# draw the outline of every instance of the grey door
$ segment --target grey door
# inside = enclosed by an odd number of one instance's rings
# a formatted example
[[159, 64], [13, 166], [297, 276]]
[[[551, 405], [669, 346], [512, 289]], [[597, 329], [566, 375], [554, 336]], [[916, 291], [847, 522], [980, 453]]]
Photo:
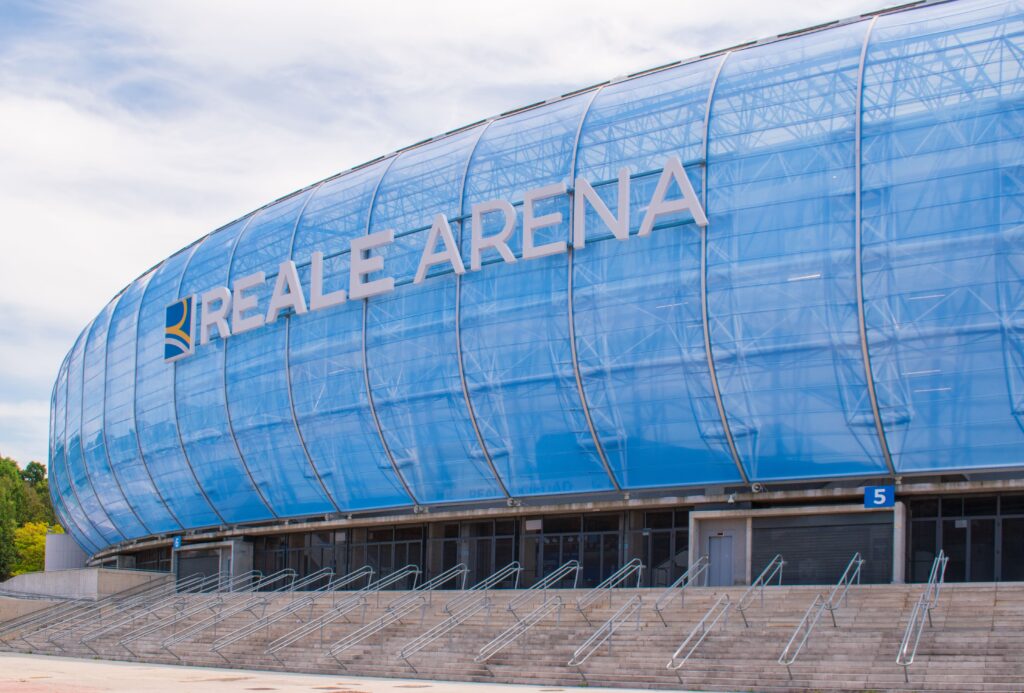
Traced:
[[709, 559], [708, 573], [710, 586], [733, 586], [733, 536], [726, 534], [709, 537], [708, 555]]
[[179, 580], [199, 574], [209, 577], [217, 574], [221, 570], [220, 559], [220, 552], [214, 548], [207, 550], [179, 551], [177, 559], [177, 576]]

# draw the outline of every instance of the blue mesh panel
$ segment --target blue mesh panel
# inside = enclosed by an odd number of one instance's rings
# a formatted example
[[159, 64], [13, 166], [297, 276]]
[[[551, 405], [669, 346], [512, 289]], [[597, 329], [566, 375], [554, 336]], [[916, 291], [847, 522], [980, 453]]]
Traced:
[[[730, 429], [748, 476], [765, 481], [883, 475], [887, 471], [869, 387], [874, 382], [884, 438], [900, 473], [963, 471], [1024, 465], [1024, 193], [1024, 7], [1020, 1], [962, 0], [882, 15], [873, 23], [860, 92], [861, 53], [871, 21], [847, 23], [656, 72], [533, 108], [413, 148], [262, 209], [246, 233], [240, 221], [171, 258], [124, 293], [79, 340], [59, 374], [54, 393], [51, 461], [55, 510], [89, 552], [142, 532], [263, 519], [469, 500], [534, 495], [729, 483], [741, 480], [726, 443]], [[351, 239], [388, 227], [399, 233], [394, 244], [378, 251], [398, 285], [394, 294], [349, 302], [205, 345], [173, 365], [163, 359], [164, 310], [170, 302], [261, 269], [268, 274], [258, 310], [265, 311], [278, 262], [290, 256], [308, 293], [311, 252], [325, 252], [326, 291], [348, 289]], [[591, 211], [586, 247], [541, 259], [521, 260], [522, 198], [526, 190], [583, 176], [612, 209], [618, 206], [617, 172], [629, 167], [632, 239], [619, 243]], [[433, 213], [448, 216], [468, 267], [472, 206], [496, 198], [515, 203], [514, 265], [488, 251], [483, 268], [458, 279], [443, 266], [419, 286], [411, 283]], [[695, 189], [706, 188], [706, 234], [685, 213], [662, 217], [648, 238], [635, 236], [663, 163], [679, 156]], [[562, 213], [562, 223], [538, 231], [537, 244], [570, 239], [570, 194], [539, 201], [535, 214]], [[714, 73], [724, 65], [713, 93], [708, 141], [704, 142], [705, 109]], [[713, 394], [720, 385], [727, 429]], [[495, 216], [485, 219], [485, 235], [497, 232]]]
[[870, 408], [857, 317], [853, 252], [855, 241], [855, 127], [857, 75], [866, 22], [735, 53], [726, 62], [715, 91], [710, 120], [708, 176], [708, 295], [712, 344], [725, 410], [740, 456], [751, 479], [781, 479], [886, 472]]
[[[496, 468], [513, 495], [574, 492], [611, 489], [612, 485], [602, 465], [585, 418], [573, 370], [569, 336], [567, 258], [565, 254], [507, 264], [494, 253], [483, 257], [483, 271], [466, 273], [461, 285], [461, 323], [465, 373], [477, 419]], [[526, 190], [566, 180], [570, 172], [576, 135], [587, 97], [577, 97], [494, 122], [483, 135], [474, 154], [466, 184], [463, 214], [468, 215], [473, 204], [496, 198], [519, 201]], [[536, 244], [569, 239], [568, 198], [563, 196], [538, 203], [536, 215], [562, 212], [563, 223], [537, 233]], [[462, 259], [470, 267], [470, 227], [462, 224]], [[521, 255], [521, 214], [517, 214], [517, 229], [510, 244], [515, 255]], [[484, 235], [496, 234], [495, 223], [488, 223]]]
[[[198, 344], [195, 354], [174, 363], [178, 423], [188, 460], [207, 495], [222, 517], [229, 522], [242, 522], [270, 518], [274, 513], [255, 485], [234, 441], [228, 420], [225, 397], [225, 339], [220, 338], [213, 330], [209, 344]], [[195, 294], [199, 297], [203, 292], [225, 284], [234, 246], [247, 221], [243, 219], [205, 238], [190, 258], [177, 297]], [[202, 311], [197, 297], [196, 311], [201, 322]]]
[[104, 545], [114, 544], [125, 538], [105, 510], [96, 493], [92, 484], [83, 454], [82, 436], [81, 436], [84, 352], [86, 339], [91, 323], [77, 339], [68, 361], [66, 427], [66, 459], [71, 487], [80, 505], [80, 509], [96, 529]]
[[607, 87], [597, 95], [584, 122], [577, 158], [577, 176], [588, 180], [612, 211], [618, 213], [618, 171], [625, 166], [631, 171], [630, 202], [632, 239], [620, 243], [588, 205], [586, 247], [574, 255], [574, 312], [580, 368], [593, 421], [610, 464], [623, 487], [630, 488], [736, 481], [740, 478], [727, 446], [712, 387], [704, 343], [700, 293], [701, 246], [699, 229], [689, 217], [660, 221], [649, 237], [634, 237], [667, 156], [678, 156], [685, 166], [695, 190], [699, 191], [706, 105], [710, 83], [721, 59], [716, 58]]
[[48, 468], [50, 482], [51, 496], [54, 502], [54, 509], [63, 526], [88, 553], [95, 553], [106, 544], [94, 526], [89, 523], [72, 492], [66, 462], [66, 405], [68, 357], [62, 363], [55, 386], [52, 421], [53, 436], [51, 464]]
[[117, 302], [115, 298], [97, 318], [87, 336], [83, 362], [83, 399], [81, 431], [84, 461], [88, 468], [95, 491], [105, 511], [127, 538], [141, 537], [151, 533], [127, 502], [118, 478], [113, 472], [108, 457], [103, 425], [105, 402], [106, 372], [106, 350], [109, 324]]
[[192, 249], [171, 257], [158, 268], [145, 290], [138, 318], [138, 330], [135, 405], [138, 436], [144, 458], [157, 488], [177, 517], [192, 527], [220, 524], [221, 520], [205, 497], [183, 452], [178, 432], [174, 401], [174, 367], [164, 361], [164, 331], [166, 306], [178, 298], [178, 290], [182, 275]]
[[[168, 509], [165, 500], [154, 484], [145, 459], [141, 457], [135, 426], [136, 341], [138, 334], [138, 315], [144, 291], [155, 273], [149, 274], [130, 285], [119, 300], [111, 318], [107, 339], [106, 391], [104, 421], [107, 451], [111, 465], [119, 480], [127, 500], [145, 525], [154, 533], [171, 531], [181, 527]], [[158, 324], [152, 330], [160, 333]]]
[[373, 298], [367, 302], [367, 357], [375, 407], [392, 455], [418, 501], [426, 503], [500, 497], [502, 492], [487, 464], [470, 421], [458, 368], [455, 319], [456, 277], [449, 265], [436, 266], [421, 285], [412, 284], [426, 240], [433, 214], [442, 213], [450, 220], [459, 217], [463, 176], [479, 130], [472, 130], [402, 154], [387, 172], [375, 198], [370, 232], [395, 229], [396, 241], [381, 254], [385, 257], [385, 274], [395, 277], [395, 292]]
[[[362, 306], [357, 300], [304, 316], [289, 326], [289, 361], [294, 403], [299, 424], [311, 456], [336, 503], [344, 510], [406, 505], [412, 501], [403, 490], [385, 452], [368, 405], [362, 356]], [[307, 206], [295, 235], [293, 256], [302, 266], [301, 275], [304, 286], [309, 286], [309, 257], [314, 250], [325, 253], [324, 292], [348, 288], [349, 240], [366, 232], [367, 212], [371, 198], [386, 164], [381, 164], [349, 174], [321, 186]]]
[[862, 166], [865, 315], [879, 406], [895, 466], [903, 472], [994, 467], [1021, 463], [1024, 447], [1024, 365], [1021, 315], [1024, 225], [1024, 110], [1024, 9], [1020, 3], [970, 2], [880, 17], [872, 34], [864, 77]]
[[[288, 315], [282, 315], [273, 323], [232, 337], [227, 343], [227, 395], [236, 439], [254, 479], [275, 510], [281, 514], [299, 515], [330, 512], [335, 510], [302, 446], [292, 414], [285, 368], [285, 344]], [[289, 259], [292, 236], [299, 215], [309, 196], [308, 192], [290, 198], [259, 213], [241, 236], [233, 256], [229, 286], [238, 278], [260, 271], [267, 273], [266, 285], [246, 292], [259, 299], [257, 309], [246, 314], [266, 314], [280, 261]]]

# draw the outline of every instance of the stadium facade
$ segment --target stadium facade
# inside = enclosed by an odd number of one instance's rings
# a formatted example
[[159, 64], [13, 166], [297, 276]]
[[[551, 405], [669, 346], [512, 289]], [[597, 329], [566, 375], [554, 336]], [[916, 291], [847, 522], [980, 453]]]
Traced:
[[925, 2], [748, 44], [574, 92], [433, 138], [294, 193], [219, 229], [157, 265], [127, 287], [83, 330], [61, 367], [52, 398], [50, 465], [54, 506], [63, 525], [96, 562], [187, 570], [375, 565], [381, 571], [413, 562], [434, 573], [463, 560], [479, 575], [518, 559], [533, 578], [573, 557], [590, 584], [636, 556], [646, 563], [648, 584], [666, 584], [700, 554], [710, 554], [713, 583], [743, 583], [777, 552], [787, 557], [786, 582], [832, 582], [853, 551], [864, 553], [866, 581], [920, 579], [940, 547], [952, 557], [947, 580], [1024, 579], [1024, 10], [1020, 2]]

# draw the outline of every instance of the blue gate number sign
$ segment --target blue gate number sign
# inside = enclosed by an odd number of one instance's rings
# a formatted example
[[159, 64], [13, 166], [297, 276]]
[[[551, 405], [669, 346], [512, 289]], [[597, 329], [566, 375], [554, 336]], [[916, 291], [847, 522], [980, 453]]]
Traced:
[[878, 508], [893, 507], [895, 503], [895, 490], [894, 486], [872, 486], [864, 488], [864, 508]]
[[173, 542], [173, 547], [176, 549], [181, 547], [182, 543], [182, 538], [179, 534], [179, 536], [175, 536]]

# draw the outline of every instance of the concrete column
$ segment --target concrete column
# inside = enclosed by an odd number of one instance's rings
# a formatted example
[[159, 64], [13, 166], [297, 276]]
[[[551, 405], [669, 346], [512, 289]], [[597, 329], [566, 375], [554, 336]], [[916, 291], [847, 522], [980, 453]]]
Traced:
[[[230, 551], [225, 552], [230, 556], [231, 572], [232, 577], [238, 576], [253, 570], [253, 546], [251, 543], [241, 539], [236, 539], [231, 541]], [[222, 557], [222, 564], [221, 569], [224, 569]]]
[[745, 561], [746, 565], [745, 576], [745, 584], [750, 585], [752, 582], [752, 550], [753, 546], [752, 523], [753, 518], [748, 516], [746, 522], [746, 532]]
[[46, 571], [51, 571], [84, 568], [88, 557], [69, 534], [56, 534], [48, 533], [46, 537], [44, 563]]
[[905, 580], [906, 552], [906, 504], [898, 500], [894, 505], [893, 516], [893, 533], [892, 584], [903, 584]]
[[690, 511], [688, 520], [689, 526], [689, 544], [688, 569], [692, 568], [694, 563], [700, 555], [699, 522], [694, 513]]

